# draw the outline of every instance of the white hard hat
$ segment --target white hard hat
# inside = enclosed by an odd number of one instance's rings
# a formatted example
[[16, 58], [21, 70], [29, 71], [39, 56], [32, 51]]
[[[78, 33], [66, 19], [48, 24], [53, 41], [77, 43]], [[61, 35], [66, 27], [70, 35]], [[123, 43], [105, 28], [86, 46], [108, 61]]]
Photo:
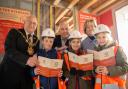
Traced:
[[42, 35], [40, 36], [45, 37], [54, 37], [55, 39], [55, 34], [53, 30], [49, 28], [45, 29], [43, 32], [42, 30]]
[[81, 34], [78, 30], [74, 30], [70, 32], [70, 35], [68, 39], [77, 38], [82, 38]]
[[98, 25], [94, 31], [95, 35], [99, 33], [106, 32], [106, 33], [110, 33], [111, 35], [111, 32], [108, 26], [103, 24], [99, 24], [101, 25]]

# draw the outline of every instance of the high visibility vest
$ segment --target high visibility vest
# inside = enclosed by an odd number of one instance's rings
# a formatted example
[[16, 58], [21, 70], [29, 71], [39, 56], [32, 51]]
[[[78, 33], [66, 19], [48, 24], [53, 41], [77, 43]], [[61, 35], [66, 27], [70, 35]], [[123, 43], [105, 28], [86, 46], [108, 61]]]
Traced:
[[[125, 81], [125, 76], [112, 77], [105, 75], [98, 74], [94, 77], [96, 77], [95, 88], [96, 89], [126, 89], [125, 87], [126, 79]], [[114, 49], [114, 53], [116, 56], [117, 50], [119, 46], [115, 46]]]
[[[36, 89], [40, 89], [41, 88], [40, 83], [40, 81], [39, 76], [34, 76], [36, 77], [33, 77], [34, 82], [35, 80], [35, 85]], [[62, 81], [58, 76], [58, 89], [66, 89], [65, 81]], [[61, 59], [61, 55], [58, 51], [57, 56], [58, 57], [56, 58]]]
[[33, 81], [34, 79], [36, 89], [40, 89], [41, 87], [40, 85], [40, 81], [39, 76], [35, 76], [34, 78], [33, 76]]
[[[68, 71], [69, 70], [70, 71], [69, 58], [68, 54], [66, 53], [64, 53], [64, 59], [66, 63]], [[91, 80], [91, 77], [89, 76], [87, 77], [80, 77], [84, 80]]]
[[[58, 89], [66, 89], [66, 81], [64, 81], [60, 78], [58, 76]], [[61, 55], [63, 55], [59, 52], [57, 52], [57, 55], [58, 59], [62, 59]]]

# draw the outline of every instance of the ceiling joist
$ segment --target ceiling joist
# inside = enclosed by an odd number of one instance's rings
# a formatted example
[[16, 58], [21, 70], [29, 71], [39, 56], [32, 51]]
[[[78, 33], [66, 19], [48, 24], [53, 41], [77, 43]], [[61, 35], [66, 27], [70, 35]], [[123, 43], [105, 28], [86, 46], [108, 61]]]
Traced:
[[82, 10], [87, 9], [96, 3], [98, 0], [93, 0], [83, 6], [80, 10], [80, 11], [84, 11]]
[[105, 8], [116, 1], [118, 0], [107, 0], [106, 2], [95, 9], [91, 12], [91, 14], [95, 14], [101, 10]]
[[67, 21], [68, 24], [72, 19], [73, 21], [73, 16], [71, 16]]
[[55, 0], [53, 4], [56, 6], [60, 3], [61, 0]]
[[69, 29], [71, 29], [75, 26], [74, 25], [73, 23], [70, 27], [69, 25]]
[[57, 23], [69, 10], [76, 4], [78, 4], [76, 3], [80, 0], [72, 0], [70, 4], [69, 4], [67, 8], [69, 9], [66, 9], [62, 12], [61, 13], [57, 18], [55, 21], [56, 25]]

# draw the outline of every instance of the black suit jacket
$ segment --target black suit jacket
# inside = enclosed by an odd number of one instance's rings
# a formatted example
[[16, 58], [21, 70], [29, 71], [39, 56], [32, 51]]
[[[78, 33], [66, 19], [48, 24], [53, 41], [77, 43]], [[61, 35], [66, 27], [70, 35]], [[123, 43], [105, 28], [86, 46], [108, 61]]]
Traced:
[[[25, 29], [19, 29], [18, 31], [15, 29], [11, 29], [9, 32], [5, 41], [5, 53], [2, 63], [0, 65], [0, 79], [1, 77], [0, 81], [2, 81], [2, 79], [7, 83], [10, 79], [10, 84], [17, 81], [18, 83], [18, 80], [23, 82], [27, 81], [29, 83], [31, 79], [30, 74], [30, 67], [27, 66], [26, 63], [28, 59], [31, 56], [27, 53], [28, 43], [25, 42], [25, 40], [21, 34], [22, 33], [25, 37], [26, 35], [26, 34], [24, 30]], [[34, 52], [35, 54], [39, 47], [39, 40], [36, 45], [32, 48], [34, 48]], [[35, 41], [39, 39], [34, 35], [33, 38], [34, 43]], [[4, 85], [7, 86], [8, 86], [8, 85]], [[21, 32], [18, 32], [19, 31]], [[25, 86], [24, 87], [25, 89]]]
[[[61, 35], [56, 35], [55, 40], [54, 38], [53, 48], [58, 47], [62, 47]], [[69, 41], [67, 40], [65, 44], [67, 46], [69, 46]]]

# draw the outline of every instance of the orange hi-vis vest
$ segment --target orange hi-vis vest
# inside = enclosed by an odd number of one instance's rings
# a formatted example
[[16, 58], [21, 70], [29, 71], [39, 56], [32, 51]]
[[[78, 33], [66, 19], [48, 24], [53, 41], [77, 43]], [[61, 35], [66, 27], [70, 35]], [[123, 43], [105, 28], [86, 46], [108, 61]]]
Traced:
[[[94, 77], [96, 77], [95, 89], [126, 89], [125, 87], [126, 79], [125, 81], [125, 76], [111, 77], [107, 75], [104, 75], [98, 74]], [[115, 46], [114, 49], [114, 53], [116, 56], [117, 50], [119, 46]]]
[[36, 89], [40, 89], [41, 87], [40, 85], [40, 81], [39, 76], [35, 76], [34, 78], [33, 76], [33, 81], [34, 79]]
[[[64, 53], [64, 58], [68, 71], [70, 71], [70, 66], [69, 61], [69, 57], [67, 53]], [[91, 77], [80, 77], [84, 80], [91, 80]], [[61, 58], [61, 55], [60, 56]]]
[[[36, 89], [40, 89], [41, 88], [40, 83], [40, 81], [39, 76], [34, 76], [36, 77], [33, 77], [34, 82], [35, 80], [35, 85]], [[66, 86], [64, 81], [62, 81], [58, 76], [58, 89], [66, 89]], [[60, 53], [57, 53], [57, 58], [60, 59], [61, 59], [61, 57]]]
[[[64, 81], [60, 78], [58, 76], [58, 89], [66, 89], [66, 81]], [[60, 52], [57, 52], [57, 55], [58, 59], [62, 59], [61, 54]]]

